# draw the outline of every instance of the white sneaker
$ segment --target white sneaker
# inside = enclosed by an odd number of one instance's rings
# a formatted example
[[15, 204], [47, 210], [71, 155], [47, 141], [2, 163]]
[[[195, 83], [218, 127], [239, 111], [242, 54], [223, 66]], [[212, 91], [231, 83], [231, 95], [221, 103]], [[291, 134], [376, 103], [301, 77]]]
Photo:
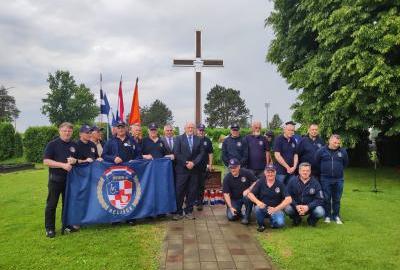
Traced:
[[331, 221], [332, 220], [328, 217], [327, 216], [324, 220], [325, 223], [330, 223]]
[[336, 224], [342, 225], [343, 223], [340, 218], [341, 217], [336, 217], [335, 220]]

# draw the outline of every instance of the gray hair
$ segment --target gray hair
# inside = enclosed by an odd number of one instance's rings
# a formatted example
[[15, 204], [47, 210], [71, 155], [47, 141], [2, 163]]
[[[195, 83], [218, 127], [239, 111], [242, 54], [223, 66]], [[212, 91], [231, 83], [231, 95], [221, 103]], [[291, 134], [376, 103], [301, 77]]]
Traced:
[[311, 164], [307, 162], [303, 162], [299, 164], [299, 169], [303, 167], [310, 167], [311, 169]]

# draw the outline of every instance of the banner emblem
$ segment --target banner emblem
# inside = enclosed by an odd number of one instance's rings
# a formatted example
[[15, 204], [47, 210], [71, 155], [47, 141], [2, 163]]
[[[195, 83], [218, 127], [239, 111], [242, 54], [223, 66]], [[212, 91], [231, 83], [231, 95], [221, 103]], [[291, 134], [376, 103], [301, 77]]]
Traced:
[[126, 215], [131, 213], [137, 205], [141, 197], [141, 189], [139, 180], [135, 172], [132, 168], [125, 166], [113, 166], [105, 170], [100, 178], [97, 185], [97, 198], [103, 209], [114, 215]]

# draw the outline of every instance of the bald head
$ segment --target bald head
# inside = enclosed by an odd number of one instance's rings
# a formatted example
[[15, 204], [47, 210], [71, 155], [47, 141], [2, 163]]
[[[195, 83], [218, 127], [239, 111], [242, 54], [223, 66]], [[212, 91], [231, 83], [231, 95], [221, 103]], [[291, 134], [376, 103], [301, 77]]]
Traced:
[[252, 127], [252, 134], [257, 136], [261, 134], [261, 130], [262, 126], [260, 121], [254, 121], [252, 124], [251, 129]]

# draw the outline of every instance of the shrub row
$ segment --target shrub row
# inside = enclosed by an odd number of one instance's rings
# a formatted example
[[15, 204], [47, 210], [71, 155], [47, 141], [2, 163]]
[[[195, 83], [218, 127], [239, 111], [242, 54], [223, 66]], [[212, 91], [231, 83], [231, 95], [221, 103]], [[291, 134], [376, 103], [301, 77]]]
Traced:
[[20, 133], [16, 132], [12, 124], [8, 122], [1, 122], [0, 125], [0, 160], [5, 160], [14, 157], [21, 157], [23, 154], [22, 142], [22, 138]]

